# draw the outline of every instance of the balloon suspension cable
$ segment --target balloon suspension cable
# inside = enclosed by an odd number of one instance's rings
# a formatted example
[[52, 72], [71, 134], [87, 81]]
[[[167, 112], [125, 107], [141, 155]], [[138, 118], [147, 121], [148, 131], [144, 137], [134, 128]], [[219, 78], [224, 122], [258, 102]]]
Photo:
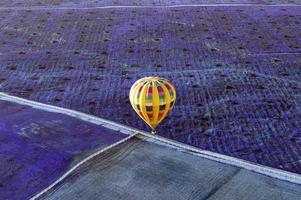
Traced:
[[151, 133], [154, 135], [158, 132], [154, 129], [152, 129]]

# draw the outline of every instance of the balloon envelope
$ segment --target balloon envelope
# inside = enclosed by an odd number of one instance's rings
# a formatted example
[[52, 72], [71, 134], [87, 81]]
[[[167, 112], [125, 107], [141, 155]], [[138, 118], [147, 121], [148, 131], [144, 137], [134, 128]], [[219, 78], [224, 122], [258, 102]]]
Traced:
[[162, 121], [173, 107], [176, 99], [176, 92], [174, 87], [167, 79], [158, 77], [145, 77], [135, 82], [131, 88], [130, 93], [130, 101], [134, 109], [139, 116], [154, 130]]

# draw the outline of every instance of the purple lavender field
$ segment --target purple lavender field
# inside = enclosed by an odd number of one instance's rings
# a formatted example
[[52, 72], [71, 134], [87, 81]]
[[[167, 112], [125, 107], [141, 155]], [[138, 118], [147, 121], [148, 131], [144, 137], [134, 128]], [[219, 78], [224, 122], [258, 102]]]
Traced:
[[111, 130], [60, 114], [41, 111], [33, 108], [4, 101], [0, 101], [0, 158], [1, 162], [0, 169], [0, 199], [28, 199], [48, 186], [60, 177], [73, 166], [79, 162], [85, 157], [98, 149], [101, 149], [125, 137], [125, 135], [119, 133]]
[[[152, 0], [108, 1], [61, 0], [45, 1], [6, 0], [0, 2], [0, 91], [28, 99], [80, 111], [145, 130], [150, 130], [132, 109], [128, 99], [128, 94], [131, 86], [138, 78], [156, 75], [168, 78], [176, 86], [178, 97], [175, 108], [158, 129], [159, 135], [204, 149], [240, 158], [257, 163], [301, 174], [301, 2], [297, 0], [234, 0], [150, 1]], [[173, 5], [205, 4], [227, 4], [227, 6], [205, 6], [169, 7]], [[129, 7], [94, 8], [103, 6], [135, 6]], [[10, 118], [12, 123], [18, 119]], [[242, 4], [233, 6], [229, 4]]]

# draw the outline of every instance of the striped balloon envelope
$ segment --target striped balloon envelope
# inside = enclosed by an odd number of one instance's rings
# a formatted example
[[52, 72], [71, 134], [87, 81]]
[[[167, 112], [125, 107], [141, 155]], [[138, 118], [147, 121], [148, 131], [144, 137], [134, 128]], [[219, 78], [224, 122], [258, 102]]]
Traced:
[[155, 129], [163, 120], [174, 106], [176, 98], [176, 92], [174, 87], [167, 79], [159, 77], [145, 77], [135, 82], [131, 88], [130, 93], [130, 101], [133, 108], [136, 112], [152, 129], [152, 133], [155, 134]]

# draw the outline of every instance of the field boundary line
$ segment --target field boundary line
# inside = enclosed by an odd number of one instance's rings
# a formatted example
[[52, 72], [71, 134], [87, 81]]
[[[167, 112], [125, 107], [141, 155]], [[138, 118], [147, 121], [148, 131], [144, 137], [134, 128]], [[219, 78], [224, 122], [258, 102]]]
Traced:
[[170, 8], [201, 7], [301, 7], [301, 4], [238, 4], [225, 3], [223, 4], [192, 4], [164, 5], [144, 5], [138, 6], [134, 5], [108, 6], [102, 6], [88, 7], [90, 6], [83, 7], [69, 6], [71, 7], [47, 6], [33, 6], [13, 7], [15, 6], [7, 7], [0, 7], [0, 10], [83, 10], [104, 9], [112, 9], [133, 8], [143, 9], [146, 8], [155, 9], [166, 8]]
[[8, 101], [30, 106], [41, 110], [58, 113], [64, 114], [92, 123], [97, 124], [110, 129], [132, 136], [138, 136], [140, 135], [147, 138], [151, 140], [155, 143], [161, 144], [168, 145], [182, 151], [184, 150], [192, 153], [197, 156], [216, 161], [222, 163], [252, 171], [261, 174], [282, 180], [301, 185], [301, 175], [291, 172], [262, 165], [248, 161], [233, 157], [201, 149], [182, 143], [169, 139], [163, 137], [158, 135], [153, 135], [145, 131], [140, 130], [127, 126], [108, 120], [87, 114], [80, 112], [68, 109], [50, 105], [28, 100], [18, 97], [13, 96], [0, 92], [0, 100]]
[[30, 198], [30, 200], [34, 200], [40, 198], [56, 186], [71, 174], [77, 169], [81, 166], [87, 162], [100, 154], [113, 148], [120, 144], [125, 142], [136, 136], [139, 133], [135, 133], [135, 134], [130, 135], [125, 138], [114, 143], [92, 154], [84, 159], [74, 166], [64, 174], [58, 179], [46, 188], [34, 196]]

